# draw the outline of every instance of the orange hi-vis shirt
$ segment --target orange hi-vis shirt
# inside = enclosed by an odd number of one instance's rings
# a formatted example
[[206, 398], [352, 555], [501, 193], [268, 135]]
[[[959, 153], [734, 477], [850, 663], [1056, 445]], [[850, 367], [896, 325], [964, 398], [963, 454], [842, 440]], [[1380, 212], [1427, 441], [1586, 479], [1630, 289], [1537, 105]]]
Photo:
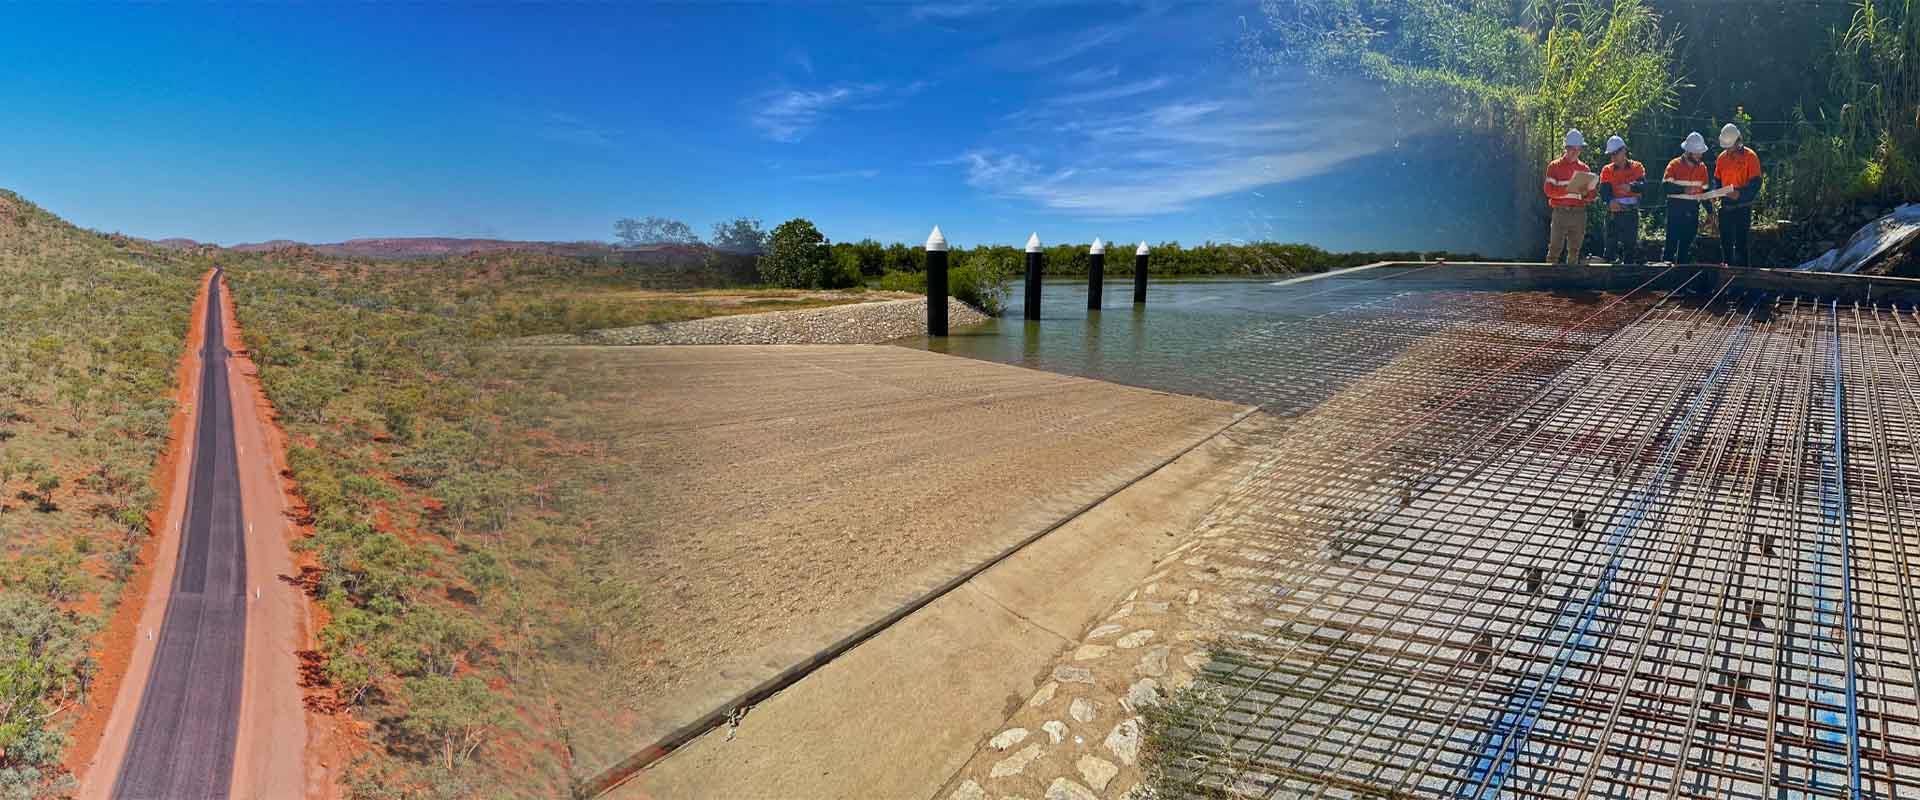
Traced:
[[1602, 167], [1599, 177], [1599, 183], [1612, 185], [1612, 196], [1614, 201], [1630, 206], [1639, 204], [1640, 195], [1630, 188], [1631, 184], [1643, 180], [1647, 174], [1643, 164], [1635, 160], [1628, 160], [1624, 167], [1617, 167], [1611, 162]]
[[[1715, 161], [1714, 174], [1722, 186], [1744, 187], [1752, 180], [1762, 175], [1762, 169], [1756, 153], [1749, 148], [1742, 146], [1736, 150], [1722, 152]], [[1736, 200], [1730, 200], [1730, 204], [1743, 205], [1752, 202], [1751, 193], [1743, 191], [1741, 197]]]
[[1704, 162], [1692, 162], [1683, 155], [1671, 160], [1665, 170], [1663, 181], [1678, 185], [1688, 194], [1699, 194], [1707, 191], [1709, 180], [1709, 170]]
[[1564, 157], [1550, 162], [1546, 171], [1543, 193], [1548, 197], [1549, 205], [1555, 207], [1577, 207], [1585, 205], [1585, 198], [1577, 197], [1567, 198], [1569, 184], [1576, 174], [1591, 172], [1586, 165], [1577, 159], [1571, 160]]

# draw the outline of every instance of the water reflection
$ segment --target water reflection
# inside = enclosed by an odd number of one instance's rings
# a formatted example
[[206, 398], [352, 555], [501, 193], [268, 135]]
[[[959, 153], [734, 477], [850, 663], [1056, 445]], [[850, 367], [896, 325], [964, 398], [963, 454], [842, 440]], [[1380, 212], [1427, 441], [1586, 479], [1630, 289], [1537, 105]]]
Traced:
[[1350, 377], [1387, 361], [1423, 332], [1421, 306], [1454, 301], [1461, 290], [1490, 291], [1497, 288], [1410, 268], [1384, 268], [1284, 286], [1265, 280], [1158, 281], [1150, 285], [1150, 303], [1131, 305], [1131, 283], [1109, 288], [1103, 300], [1127, 303], [1104, 312], [1087, 310], [1085, 280], [1048, 281], [1044, 314], [1040, 321], [1024, 320], [1024, 286], [1017, 283], [1008, 294], [1010, 305], [1004, 316], [981, 325], [956, 329], [945, 340], [908, 339], [896, 344], [1021, 366], [1263, 406], [1279, 414], [1305, 409], [1337, 389]]

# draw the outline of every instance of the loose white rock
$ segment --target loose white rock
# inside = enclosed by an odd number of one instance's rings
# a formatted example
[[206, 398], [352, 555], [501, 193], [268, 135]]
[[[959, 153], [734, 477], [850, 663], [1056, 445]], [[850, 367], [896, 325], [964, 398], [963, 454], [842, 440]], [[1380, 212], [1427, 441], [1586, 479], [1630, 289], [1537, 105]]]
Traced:
[[1098, 715], [1098, 704], [1086, 698], [1076, 698], [1070, 703], [1069, 712], [1070, 716], [1081, 723], [1091, 723]]
[[1111, 780], [1118, 774], [1119, 768], [1110, 762], [1089, 754], [1081, 756], [1076, 763], [1077, 770], [1095, 792], [1103, 791]]
[[986, 800], [986, 795], [982, 787], [976, 782], [969, 779], [956, 788], [954, 792], [949, 795], [948, 800]]
[[1030, 733], [1027, 729], [1017, 727], [1006, 730], [991, 738], [989, 742], [990, 746], [997, 751], [1004, 751], [1026, 739]]
[[1073, 657], [1075, 661], [1084, 661], [1102, 658], [1111, 652], [1112, 648], [1104, 645], [1088, 645], [1078, 646]]
[[1052, 744], [1061, 744], [1064, 740], [1069, 731], [1065, 724], [1057, 720], [1049, 720], [1042, 725], [1042, 730], [1047, 733]]
[[1206, 651], [1198, 651], [1184, 656], [1183, 661], [1191, 670], [1198, 671], [1203, 670], [1209, 662], [1210, 656]]
[[1054, 696], [1058, 687], [1058, 682], [1049, 681], [1038, 689], [1028, 703], [1029, 706], [1037, 708], [1046, 705]]
[[1136, 762], [1141, 737], [1139, 721], [1131, 718], [1118, 724], [1105, 739], [1103, 744], [1120, 759], [1122, 763], [1130, 765]]
[[1132, 613], [1134, 606], [1133, 602], [1126, 602], [1116, 610], [1114, 614], [1109, 617], [1109, 620], [1116, 620], [1124, 618], [1128, 616]]
[[1158, 682], [1153, 678], [1143, 678], [1132, 685], [1123, 703], [1130, 711], [1137, 713], [1145, 707], [1156, 705], [1160, 702], [1160, 694]]
[[1115, 645], [1122, 649], [1133, 649], [1144, 645], [1154, 637], [1155, 633], [1154, 629], [1143, 629], [1126, 635], [1116, 640]]
[[1093, 677], [1091, 671], [1086, 668], [1061, 665], [1054, 668], [1053, 675], [1055, 680], [1065, 683], [1074, 683], [1093, 684]]
[[1161, 645], [1149, 649], [1138, 664], [1137, 670], [1140, 674], [1153, 677], [1158, 677], [1165, 674], [1170, 653], [1170, 647], [1166, 645]]
[[1069, 779], [1063, 777], [1056, 778], [1046, 791], [1044, 800], [1099, 800], [1098, 796], [1091, 790]]
[[1092, 630], [1087, 636], [1088, 639], [1097, 639], [1116, 634], [1124, 630], [1122, 625], [1109, 623], [1101, 625]]
[[1013, 755], [995, 764], [990, 771], [990, 777], [999, 778], [1020, 774], [1024, 769], [1041, 755], [1042, 749], [1040, 744], [1034, 743], [1017, 752]]

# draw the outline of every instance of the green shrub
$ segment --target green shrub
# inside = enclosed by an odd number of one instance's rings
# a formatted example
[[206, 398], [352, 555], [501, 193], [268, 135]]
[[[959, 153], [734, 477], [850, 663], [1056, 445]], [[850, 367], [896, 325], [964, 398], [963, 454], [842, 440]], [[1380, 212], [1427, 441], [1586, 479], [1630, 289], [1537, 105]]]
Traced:
[[924, 293], [926, 289], [926, 282], [925, 273], [921, 272], [889, 271], [880, 276], [869, 285], [873, 288], [886, 291]]
[[772, 232], [767, 253], [759, 258], [757, 267], [761, 280], [769, 285], [788, 288], [816, 288], [822, 286], [833, 270], [834, 261], [825, 236], [809, 221], [803, 218], [796, 218], [783, 223]]
[[[954, 260], [957, 264], [949, 267], [949, 295], [993, 316], [998, 316], [1004, 311], [1006, 294], [1016, 269], [1011, 261], [988, 254], [969, 256], [956, 252]], [[921, 272], [888, 271], [868, 285], [879, 290], [918, 293], [923, 294], [926, 290], [926, 274]]]
[[998, 316], [1004, 311], [1006, 291], [1017, 268], [1013, 261], [1002, 254], [989, 252], [972, 254], [960, 260], [958, 266], [950, 270], [949, 291], [952, 296], [992, 316]]

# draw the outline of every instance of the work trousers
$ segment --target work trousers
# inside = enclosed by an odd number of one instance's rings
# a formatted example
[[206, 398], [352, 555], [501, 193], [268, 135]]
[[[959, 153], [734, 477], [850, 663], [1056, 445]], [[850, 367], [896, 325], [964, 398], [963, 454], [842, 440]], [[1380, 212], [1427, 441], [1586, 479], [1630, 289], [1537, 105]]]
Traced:
[[1556, 263], [1561, 253], [1565, 253], [1569, 264], [1579, 264], [1587, 222], [1585, 206], [1570, 207], [1552, 207], [1549, 240], [1546, 262], [1550, 264]]
[[1663, 260], [1672, 263], [1692, 263], [1691, 249], [1698, 232], [1700, 212], [1700, 203], [1692, 201], [1683, 201], [1668, 204], [1666, 241], [1663, 250]]
[[1736, 266], [1751, 266], [1749, 244], [1752, 215], [1752, 207], [1723, 207], [1719, 214], [1719, 226], [1724, 263]]
[[1606, 229], [1605, 257], [1612, 263], [1637, 263], [1638, 259], [1639, 215], [1638, 208], [1628, 206], [1627, 210], [1617, 212], [1609, 211]]

